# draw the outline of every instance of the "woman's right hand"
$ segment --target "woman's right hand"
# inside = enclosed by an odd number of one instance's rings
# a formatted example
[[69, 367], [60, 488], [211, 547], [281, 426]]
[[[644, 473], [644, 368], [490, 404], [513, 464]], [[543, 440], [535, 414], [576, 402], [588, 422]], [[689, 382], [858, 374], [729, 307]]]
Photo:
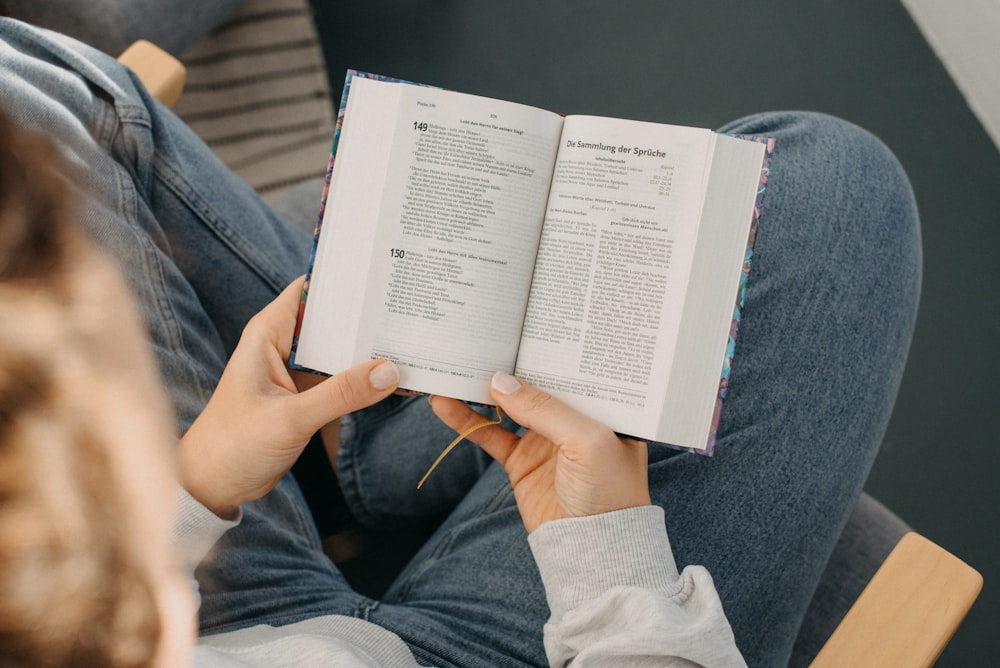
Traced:
[[[545, 522], [557, 519], [590, 515], [650, 504], [647, 471], [647, 449], [644, 443], [617, 437], [609, 427], [580, 413], [552, 396], [507, 374], [497, 373], [491, 382], [491, 393], [498, 406], [515, 421], [528, 429], [521, 438], [497, 425], [481, 428], [467, 438], [481, 447], [504, 467], [510, 479], [521, 516], [529, 533]], [[432, 410], [449, 426], [459, 432], [483, 421], [483, 417], [458, 400], [432, 396]]]

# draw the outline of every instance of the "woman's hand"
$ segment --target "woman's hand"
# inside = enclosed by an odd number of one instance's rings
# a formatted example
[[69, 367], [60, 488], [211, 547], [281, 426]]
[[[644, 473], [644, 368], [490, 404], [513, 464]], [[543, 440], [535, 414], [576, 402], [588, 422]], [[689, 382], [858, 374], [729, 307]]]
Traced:
[[[581, 414], [553, 397], [507, 374], [498, 373], [493, 377], [491, 393], [500, 408], [514, 420], [528, 429], [521, 438], [499, 426], [483, 427], [467, 437], [481, 447], [504, 467], [510, 479], [521, 516], [529, 533], [546, 521], [603, 513], [651, 503], [648, 488], [646, 445], [636, 441], [620, 439], [606, 426]], [[458, 401], [441, 397], [432, 397], [432, 409], [450, 427], [460, 432], [483, 420], [482, 416]]]
[[345, 414], [375, 403], [393, 392], [399, 380], [398, 370], [391, 362], [379, 361], [364, 362], [335, 376], [321, 380], [310, 374], [289, 373], [287, 363], [304, 279], [299, 278], [248, 323], [210, 401], [180, 443], [181, 482], [192, 496], [221, 517], [232, 517], [240, 504], [259, 498], [272, 489], [293, 464], [316, 431]]

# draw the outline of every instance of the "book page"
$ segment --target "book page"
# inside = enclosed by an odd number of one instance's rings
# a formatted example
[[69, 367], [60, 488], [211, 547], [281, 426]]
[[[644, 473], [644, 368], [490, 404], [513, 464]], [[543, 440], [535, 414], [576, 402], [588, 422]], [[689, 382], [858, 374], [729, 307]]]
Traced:
[[517, 364], [517, 374], [621, 432], [644, 436], [656, 433], [681, 321], [715, 138], [712, 131], [615, 119], [573, 116], [566, 118], [541, 240]]
[[[364, 358], [390, 358], [401, 367], [401, 387], [489, 403], [488, 382], [493, 372], [513, 367], [562, 119], [556, 114], [512, 103], [413, 85], [353, 79], [315, 266], [334, 267], [335, 280], [311, 284], [295, 362], [314, 369], [314, 350], [335, 345], [321, 342], [320, 328], [330, 342], [342, 336], [350, 345], [325, 366], [341, 369]], [[306, 341], [306, 324], [315, 310], [325, 312], [323, 328], [312, 327]], [[358, 322], [356, 332], [344, 331], [340, 322]], [[337, 229], [324, 247], [329, 228]]]
[[735, 340], [739, 312], [742, 306], [741, 277], [750, 267], [751, 252], [748, 243], [765, 155], [765, 143], [721, 135], [717, 135], [712, 171], [710, 175], [683, 315], [659, 428], [659, 439], [673, 444], [709, 450], [714, 446], [714, 430], [721, 406], [720, 385], [724, 365], [733, 353], [729, 343]]

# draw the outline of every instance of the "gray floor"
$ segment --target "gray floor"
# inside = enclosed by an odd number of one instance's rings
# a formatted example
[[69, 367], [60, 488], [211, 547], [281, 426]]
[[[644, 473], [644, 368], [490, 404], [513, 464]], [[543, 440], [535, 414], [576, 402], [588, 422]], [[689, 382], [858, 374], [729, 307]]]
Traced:
[[821, 110], [854, 121], [881, 136], [900, 158], [913, 181], [923, 220], [925, 275], [920, 320], [894, 418], [867, 488], [920, 531], [978, 568], [986, 578], [984, 593], [938, 663], [942, 666], [987, 665], [1000, 609], [994, 578], [1000, 574], [1000, 541], [997, 530], [1000, 427], [993, 381], [1000, 367], [995, 341], [1000, 331], [997, 297], [1000, 233], [1000, 156], [897, 0], [847, 0], [807, 3], [794, 1], [669, 3], [643, 0], [535, 2], [530, 0], [399, 3], [380, 0], [350, 3], [315, 2], [335, 87], [339, 92], [340, 74], [349, 67], [574, 113], [590, 113], [712, 127], [747, 113], [780, 108]]

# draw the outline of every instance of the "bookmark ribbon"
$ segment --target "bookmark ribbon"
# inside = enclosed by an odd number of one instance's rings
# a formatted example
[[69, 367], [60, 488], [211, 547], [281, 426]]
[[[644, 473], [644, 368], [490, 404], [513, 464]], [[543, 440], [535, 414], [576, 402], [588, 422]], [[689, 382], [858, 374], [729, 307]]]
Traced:
[[470, 427], [461, 433], [444, 449], [417, 484], [417, 489], [420, 489], [424, 483], [445, 457], [462, 441], [477, 430], [490, 426], [498, 425], [502, 422], [503, 416], [500, 407], [496, 406], [497, 419], [493, 420], [487, 420], [476, 424]]

